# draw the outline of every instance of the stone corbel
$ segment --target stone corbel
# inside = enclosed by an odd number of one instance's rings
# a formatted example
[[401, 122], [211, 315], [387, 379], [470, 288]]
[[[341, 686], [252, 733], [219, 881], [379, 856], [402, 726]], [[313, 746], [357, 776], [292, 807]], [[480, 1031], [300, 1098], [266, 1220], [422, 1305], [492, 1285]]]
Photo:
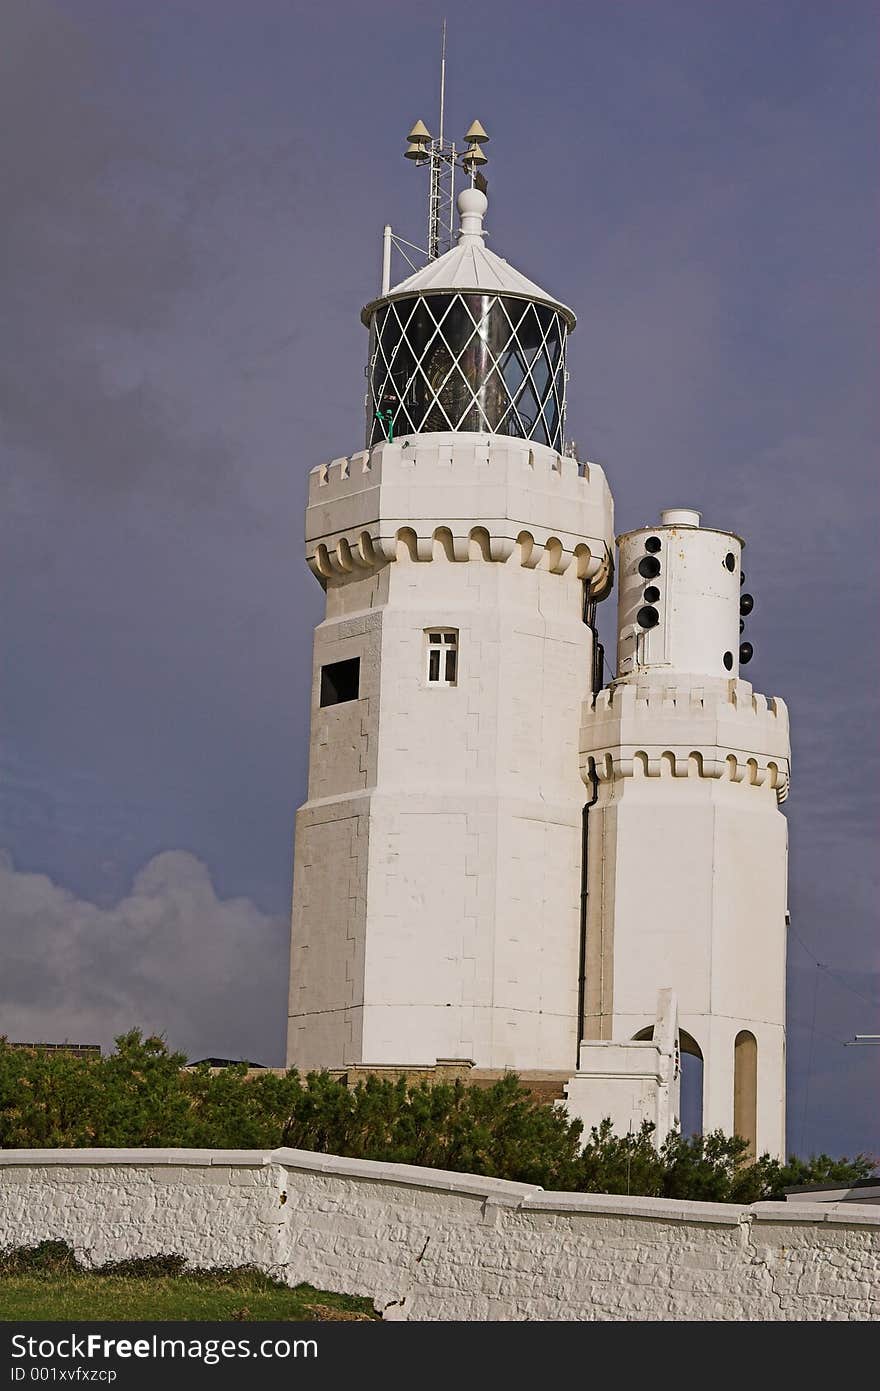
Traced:
[[525, 568], [532, 569], [536, 568], [542, 558], [542, 549], [535, 542], [533, 535], [529, 531], [524, 531], [519, 534], [517, 541], [521, 548], [520, 563]]
[[547, 559], [546, 569], [552, 574], [563, 574], [572, 561], [572, 554], [564, 549], [561, 541], [556, 536], [550, 536], [545, 540], [544, 548]]
[[396, 561], [397, 557], [397, 540], [396, 536], [379, 536], [372, 539], [373, 548], [382, 561], [389, 562]]
[[355, 564], [350, 545], [346, 537], [341, 537], [336, 544], [336, 552], [334, 568], [344, 573], [350, 573], [355, 569]]
[[513, 553], [515, 542], [512, 538], [504, 537], [489, 537], [489, 551], [492, 562], [503, 562], [508, 560]]

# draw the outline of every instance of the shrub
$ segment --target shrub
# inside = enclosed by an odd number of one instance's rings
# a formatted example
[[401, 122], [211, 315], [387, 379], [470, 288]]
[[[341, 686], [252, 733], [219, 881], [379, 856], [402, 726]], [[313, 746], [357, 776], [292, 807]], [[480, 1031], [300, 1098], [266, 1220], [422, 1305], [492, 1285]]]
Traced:
[[352, 1090], [327, 1073], [267, 1073], [248, 1079], [245, 1063], [213, 1073], [207, 1065], [184, 1071], [185, 1055], [171, 1051], [160, 1037], [143, 1038], [137, 1030], [118, 1037], [114, 1054], [99, 1059], [11, 1048], [0, 1038], [0, 1147], [114, 1147], [295, 1148], [500, 1177], [556, 1189], [744, 1203], [783, 1196], [784, 1187], [813, 1182], [849, 1182], [871, 1174], [875, 1165], [865, 1155], [834, 1160], [823, 1154], [806, 1161], [791, 1157], [785, 1165], [765, 1155], [749, 1164], [745, 1141], [716, 1131], [702, 1137], [671, 1134], [657, 1152], [649, 1123], [633, 1134], [616, 1135], [609, 1120], [594, 1128], [583, 1146], [581, 1122], [570, 1120], [564, 1110], [535, 1101], [513, 1073], [485, 1088], [460, 1082], [415, 1085], [372, 1076]]
[[46, 1240], [32, 1247], [10, 1247], [0, 1249], [0, 1277], [34, 1274], [47, 1275], [69, 1274], [80, 1268], [73, 1250], [63, 1241]]

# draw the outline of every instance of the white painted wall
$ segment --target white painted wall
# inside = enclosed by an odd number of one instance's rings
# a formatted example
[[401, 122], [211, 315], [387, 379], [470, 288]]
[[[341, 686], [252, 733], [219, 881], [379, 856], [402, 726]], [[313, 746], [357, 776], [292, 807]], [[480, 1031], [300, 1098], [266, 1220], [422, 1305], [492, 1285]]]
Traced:
[[302, 1151], [85, 1150], [0, 1151], [0, 1248], [60, 1238], [92, 1264], [172, 1252], [201, 1267], [252, 1263], [292, 1285], [306, 1281], [320, 1289], [371, 1297], [388, 1318], [420, 1320], [865, 1320], [880, 1317], [880, 1211], [853, 1203], [724, 1205], [563, 1193], [469, 1175], [352, 1160]]
[[[316, 631], [308, 800], [297, 816], [288, 1064], [306, 1068], [361, 1064], [431, 1065], [437, 1058], [470, 1058], [480, 1066], [557, 1069], [576, 1066], [582, 785], [578, 757], [580, 707], [590, 683], [591, 635], [582, 620], [584, 577], [607, 586], [613, 533], [610, 496], [601, 468], [580, 477], [576, 462], [545, 448], [506, 438], [449, 434], [412, 437], [312, 472], [306, 554], [327, 591], [326, 617]], [[457, 686], [432, 688], [426, 678], [426, 632], [439, 627], [459, 631]], [[319, 709], [320, 668], [326, 663], [360, 657], [360, 699]]]

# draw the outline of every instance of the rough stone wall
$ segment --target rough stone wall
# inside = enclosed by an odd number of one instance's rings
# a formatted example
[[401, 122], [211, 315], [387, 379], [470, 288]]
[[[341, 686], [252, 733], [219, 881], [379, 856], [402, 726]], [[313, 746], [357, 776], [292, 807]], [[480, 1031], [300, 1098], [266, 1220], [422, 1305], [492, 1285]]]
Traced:
[[0, 1247], [31, 1245], [45, 1239], [65, 1240], [85, 1263], [97, 1265], [130, 1257], [171, 1253], [184, 1255], [191, 1265], [209, 1267], [254, 1263], [265, 1270], [279, 1263], [279, 1237], [286, 1224], [279, 1196], [284, 1176], [265, 1151], [83, 1149], [79, 1150], [0, 1150]]
[[320, 1288], [372, 1297], [387, 1318], [425, 1320], [867, 1320], [880, 1316], [880, 1211], [855, 1204], [757, 1204], [752, 1207], [562, 1193], [474, 1176], [282, 1149], [273, 1152], [172, 1150], [12, 1151], [0, 1152], [0, 1247], [32, 1244], [44, 1239], [65, 1239], [86, 1260], [95, 1263], [174, 1251], [200, 1266], [252, 1263], [294, 1284], [307, 1281]]

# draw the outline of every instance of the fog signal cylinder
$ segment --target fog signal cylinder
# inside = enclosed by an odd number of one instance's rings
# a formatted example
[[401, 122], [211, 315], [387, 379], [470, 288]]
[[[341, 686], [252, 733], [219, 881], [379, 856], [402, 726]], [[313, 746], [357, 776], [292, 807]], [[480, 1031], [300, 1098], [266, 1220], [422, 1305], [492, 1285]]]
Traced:
[[661, 524], [628, 532], [619, 539], [618, 679], [644, 672], [662, 675], [728, 679], [739, 675], [741, 598], [747, 601], [742, 610], [748, 612], [751, 596], [740, 596], [743, 539], [730, 532], [700, 527], [700, 513], [687, 509], [671, 509], [661, 514]]

